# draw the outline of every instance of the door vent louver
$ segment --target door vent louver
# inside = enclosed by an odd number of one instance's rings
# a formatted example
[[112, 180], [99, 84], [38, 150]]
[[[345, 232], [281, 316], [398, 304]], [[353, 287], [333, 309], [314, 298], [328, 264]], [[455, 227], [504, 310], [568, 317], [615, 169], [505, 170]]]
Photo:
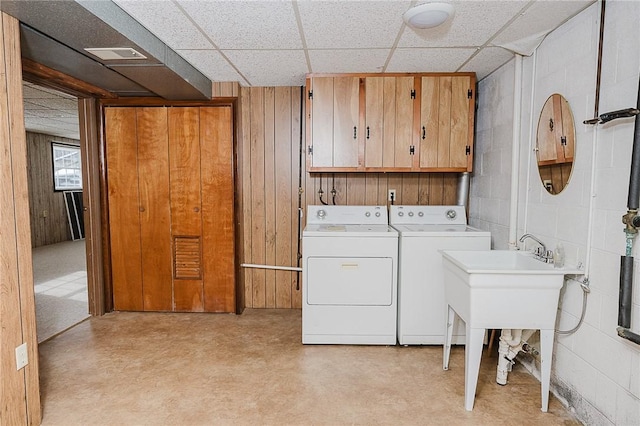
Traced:
[[173, 252], [174, 258], [174, 279], [182, 279], [197, 280], [202, 279], [201, 248], [201, 238], [198, 236], [174, 236]]

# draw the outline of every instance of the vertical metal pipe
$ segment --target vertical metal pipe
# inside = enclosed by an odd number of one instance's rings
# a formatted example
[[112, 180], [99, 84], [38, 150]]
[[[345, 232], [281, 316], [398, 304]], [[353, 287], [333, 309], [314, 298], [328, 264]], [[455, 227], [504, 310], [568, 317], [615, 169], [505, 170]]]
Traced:
[[[635, 124], [632, 155], [628, 197], [627, 205], [629, 210], [638, 210], [640, 199], [640, 114], [635, 116]], [[638, 91], [637, 104], [636, 108], [640, 109], [640, 82], [639, 80]]]
[[632, 285], [633, 285], [633, 263], [634, 258], [631, 256], [621, 256], [620, 273], [620, 285], [619, 302], [618, 323], [619, 327], [630, 328], [631, 324]]
[[470, 174], [467, 172], [461, 172], [458, 178], [457, 195], [457, 205], [462, 206], [467, 206], [468, 202], [469, 192], [470, 178]]

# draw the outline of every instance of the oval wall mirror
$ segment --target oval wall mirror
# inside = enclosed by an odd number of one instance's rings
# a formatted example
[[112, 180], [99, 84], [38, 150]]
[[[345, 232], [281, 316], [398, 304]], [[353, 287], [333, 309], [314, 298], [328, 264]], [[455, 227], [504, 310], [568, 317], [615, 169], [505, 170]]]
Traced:
[[538, 171], [543, 185], [550, 194], [559, 194], [568, 184], [572, 171], [575, 143], [575, 129], [573, 117], [570, 107], [566, 99], [561, 94], [553, 94], [547, 100], [542, 109], [538, 123], [536, 144]]

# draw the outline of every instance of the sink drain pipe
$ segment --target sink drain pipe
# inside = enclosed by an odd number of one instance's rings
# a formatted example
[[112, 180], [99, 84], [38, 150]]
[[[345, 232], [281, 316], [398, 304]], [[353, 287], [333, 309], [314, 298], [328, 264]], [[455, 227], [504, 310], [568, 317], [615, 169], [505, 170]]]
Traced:
[[640, 201], [640, 116], [637, 112], [640, 108], [640, 78], [639, 81], [638, 94], [635, 121], [632, 156], [627, 205], [628, 211], [622, 218], [622, 222], [626, 225], [625, 229], [626, 241], [626, 251], [625, 256], [621, 256], [620, 273], [620, 283], [619, 300], [618, 323], [617, 331], [619, 336], [640, 345], [640, 335], [631, 331], [632, 290], [633, 284], [633, 271], [634, 259], [632, 255], [633, 246], [633, 242], [638, 232], [638, 227], [640, 227], [640, 217], [638, 213]]

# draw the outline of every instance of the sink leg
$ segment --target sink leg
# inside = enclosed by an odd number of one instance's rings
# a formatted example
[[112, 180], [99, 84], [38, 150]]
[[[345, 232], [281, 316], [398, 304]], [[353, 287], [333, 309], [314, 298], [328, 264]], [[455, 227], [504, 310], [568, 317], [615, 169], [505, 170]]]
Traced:
[[471, 328], [467, 323], [466, 330], [465, 365], [465, 409], [468, 411], [472, 411], [474, 403], [475, 395], [477, 384], [480, 364], [483, 347], [483, 342], [485, 330], [481, 328]]
[[443, 359], [443, 369], [448, 370], [450, 355], [452, 336], [453, 331], [456, 321], [456, 314], [454, 310], [449, 305], [448, 308], [446, 323], [445, 337]]
[[553, 351], [554, 335], [554, 330], [540, 330], [541, 361], [541, 380], [542, 404], [541, 411], [548, 412], [550, 377]]

